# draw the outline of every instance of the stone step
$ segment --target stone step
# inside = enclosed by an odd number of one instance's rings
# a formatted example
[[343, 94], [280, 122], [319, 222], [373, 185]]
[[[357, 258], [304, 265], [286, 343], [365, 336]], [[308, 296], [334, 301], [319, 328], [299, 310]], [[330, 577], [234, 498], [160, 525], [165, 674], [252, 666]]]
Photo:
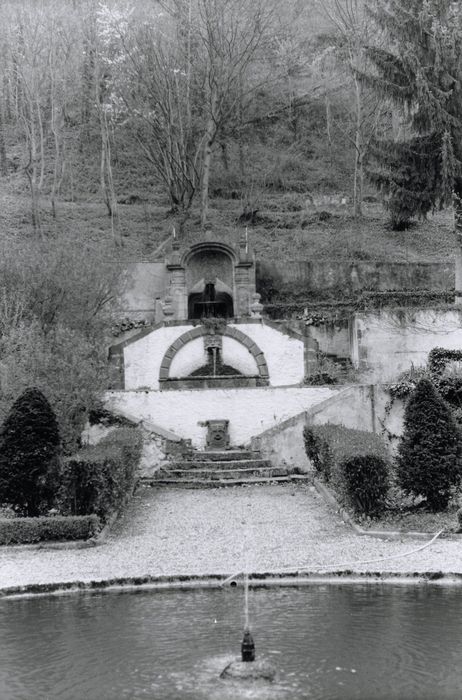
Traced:
[[211, 451], [201, 451], [193, 452], [189, 458], [188, 456], [188, 461], [223, 461], [247, 459], [254, 459], [260, 457], [259, 453], [247, 450], [243, 450], [233, 449], [234, 450]]
[[207, 468], [191, 471], [187, 469], [162, 469], [158, 477], [159, 479], [170, 478], [185, 478], [189, 480], [199, 480], [203, 479], [216, 480], [229, 480], [252, 477], [262, 477], [267, 478], [289, 476], [290, 470], [288, 469], [278, 468], [271, 465], [263, 468], [245, 467], [234, 469], [211, 469]]
[[248, 468], [259, 469], [270, 468], [272, 465], [270, 461], [259, 458], [253, 459], [241, 459], [214, 461], [212, 460], [178, 460], [171, 463], [173, 469], [191, 470], [214, 469], [219, 471], [222, 470], [224, 471], [229, 469], [233, 470], [241, 468]]
[[203, 488], [217, 488], [234, 486], [255, 485], [261, 485], [279, 483], [289, 483], [294, 482], [311, 483], [311, 477], [307, 475], [292, 474], [284, 477], [252, 477], [236, 479], [228, 479], [216, 480], [204, 479], [170, 478], [142, 479], [142, 482], [149, 483], [153, 486], [168, 486], [178, 488], [196, 489]]

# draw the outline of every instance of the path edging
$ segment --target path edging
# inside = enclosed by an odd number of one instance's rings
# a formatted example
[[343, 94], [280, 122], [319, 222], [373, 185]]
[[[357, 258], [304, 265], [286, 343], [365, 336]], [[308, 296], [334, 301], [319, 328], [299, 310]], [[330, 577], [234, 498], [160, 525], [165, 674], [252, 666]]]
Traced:
[[[355, 522], [349, 513], [340, 505], [332, 491], [317, 477], [313, 477], [313, 484], [318, 492], [330, 505], [334, 506], [345, 522], [360, 536], [368, 536], [377, 538], [402, 539], [406, 538], [428, 540], [432, 538], [435, 533], [430, 532], [397, 530], [368, 530], [363, 528]], [[445, 532], [442, 536], [444, 539], [461, 540], [462, 534]]]

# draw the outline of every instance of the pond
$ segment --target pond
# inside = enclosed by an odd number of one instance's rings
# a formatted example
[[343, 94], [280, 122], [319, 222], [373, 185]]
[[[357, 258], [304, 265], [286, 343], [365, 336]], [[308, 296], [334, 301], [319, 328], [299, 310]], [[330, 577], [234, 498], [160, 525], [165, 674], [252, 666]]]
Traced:
[[45, 699], [50, 700], [106, 700], [124, 698], [154, 698], [158, 700], [180, 700], [297, 699], [432, 700], [456, 699], [462, 697], [462, 589], [436, 586], [363, 585], [314, 585], [296, 588], [251, 588], [249, 595], [250, 618], [258, 656], [270, 659], [279, 672], [276, 682], [270, 685], [263, 681], [246, 683], [218, 678], [225, 665], [239, 654], [243, 625], [243, 592], [241, 588], [176, 591], [141, 591], [134, 593], [98, 593], [72, 596], [7, 599], [0, 601], [0, 699], [7, 700]]

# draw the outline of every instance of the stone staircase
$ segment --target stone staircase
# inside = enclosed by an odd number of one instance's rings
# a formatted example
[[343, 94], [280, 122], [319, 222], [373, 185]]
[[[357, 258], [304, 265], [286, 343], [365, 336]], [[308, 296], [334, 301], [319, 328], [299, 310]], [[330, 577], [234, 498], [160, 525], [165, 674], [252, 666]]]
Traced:
[[296, 473], [295, 469], [288, 468], [274, 467], [269, 460], [263, 459], [260, 453], [251, 451], [235, 449], [216, 451], [193, 452], [189, 455], [162, 467], [156, 474], [154, 478], [147, 480], [154, 486], [171, 486], [187, 488], [203, 488], [288, 482], [297, 481], [308, 481], [309, 477], [303, 473]]

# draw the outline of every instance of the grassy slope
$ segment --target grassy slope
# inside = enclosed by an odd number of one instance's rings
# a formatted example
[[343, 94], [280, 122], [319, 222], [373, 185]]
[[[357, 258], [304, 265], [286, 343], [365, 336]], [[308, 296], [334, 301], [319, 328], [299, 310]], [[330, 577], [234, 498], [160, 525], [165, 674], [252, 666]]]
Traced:
[[[451, 216], [449, 212], [441, 212], [403, 232], [392, 231], [379, 204], [366, 205], [363, 219], [354, 219], [345, 208], [324, 205], [316, 209], [306, 201], [306, 197], [299, 193], [265, 193], [259, 197], [258, 223], [249, 227], [249, 237], [258, 259], [279, 262], [304, 259], [334, 259], [400, 261], [446, 261], [452, 259], [454, 250]], [[119, 207], [122, 247], [114, 253], [116, 258], [131, 259], [150, 258], [172, 229], [173, 220], [168, 214], [168, 204], [160, 197], [149, 201]], [[97, 240], [112, 239], [111, 222], [99, 195], [95, 193], [88, 198], [77, 202], [58, 202], [58, 218], [53, 221], [48, 199], [43, 200], [43, 228], [46, 233], [74, 230]], [[12, 182], [4, 181], [0, 193], [0, 237], [32, 235], [28, 194]], [[236, 242], [244, 226], [236, 221], [243, 210], [240, 200], [214, 199], [211, 204], [210, 217], [213, 237]], [[187, 240], [191, 241], [199, 236], [198, 211], [194, 211], [187, 226]], [[332, 216], [325, 221], [319, 220], [319, 210], [328, 210]]]

